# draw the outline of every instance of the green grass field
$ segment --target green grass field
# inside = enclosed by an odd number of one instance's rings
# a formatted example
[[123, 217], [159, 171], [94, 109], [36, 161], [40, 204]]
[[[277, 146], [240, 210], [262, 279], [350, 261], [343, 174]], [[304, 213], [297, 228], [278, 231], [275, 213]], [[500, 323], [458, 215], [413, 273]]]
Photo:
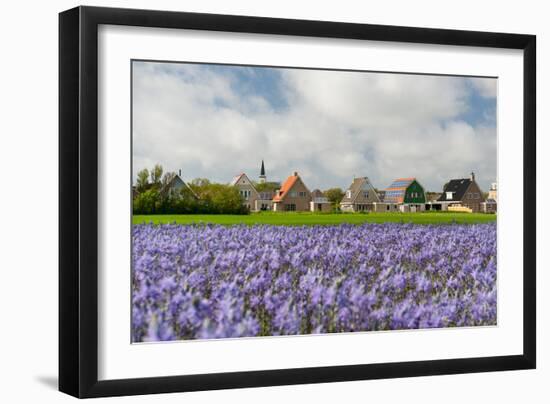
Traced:
[[466, 224], [496, 222], [496, 215], [490, 214], [443, 212], [406, 213], [370, 213], [366, 214], [358, 213], [343, 213], [339, 214], [325, 213], [312, 213], [308, 212], [298, 213], [285, 213], [264, 212], [245, 215], [133, 215], [133, 224], [151, 223], [158, 224], [175, 223], [179, 224], [208, 223], [226, 225], [244, 224], [249, 225], [261, 224], [276, 225], [335, 225], [345, 223], [353, 224], [394, 222], [395, 223], [434, 224]]

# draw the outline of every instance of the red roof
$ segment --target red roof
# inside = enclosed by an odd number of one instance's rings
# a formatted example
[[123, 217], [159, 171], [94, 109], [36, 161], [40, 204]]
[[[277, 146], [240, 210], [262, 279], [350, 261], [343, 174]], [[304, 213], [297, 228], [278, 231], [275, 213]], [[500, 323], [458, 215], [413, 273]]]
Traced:
[[274, 203], [282, 200], [294, 185], [299, 177], [296, 175], [292, 175], [287, 178], [280, 189], [278, 194], [275, 195], [273, 199]]

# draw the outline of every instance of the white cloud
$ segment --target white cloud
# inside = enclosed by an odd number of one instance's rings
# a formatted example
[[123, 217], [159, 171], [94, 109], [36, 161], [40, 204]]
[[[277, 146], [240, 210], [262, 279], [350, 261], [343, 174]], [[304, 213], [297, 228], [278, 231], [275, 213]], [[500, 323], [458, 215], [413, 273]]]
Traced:
[[496, 89], [496, 80], [475, 81], [453, 77], [297, 70], [284, 70], [281, 78], [287, 106], [281, 109], [273, 108], [268, 99], [258, 93], [243, 95], [234, 87], [239, 83], [233, 75], [185, 64], [165, 65], [140, 63], [134, 66], [134, 171], [160, 163], [170, 172], [182, 169], [184, 178], [207, 177], [220, 182], [229, 182], [234, 175], [244, 170], [253, 179], [258, 175], [261, 158], [265, 159], [268, 179], [283, 180], [294, 171], [298, 171], [310, 188], [347, 187], [354, 176], [369, 176], [376, 187], [385, 188], [395, 177], [416, 176], [429, 190], [438, 190], [451, 178], [467, 176], [473, 169], [482, 187], [486, 188], [496, 178], [496, 130], [493, 124], [469, 124], [460, 117], [469, 107], [468, 96], [473, 86], [481, 93], [492, 86]]
[[497, 80], [492, 78], [470, 78], [469, 80], [479, 93], [482, 97], [489, 98], [496, 98], [497, 94]]

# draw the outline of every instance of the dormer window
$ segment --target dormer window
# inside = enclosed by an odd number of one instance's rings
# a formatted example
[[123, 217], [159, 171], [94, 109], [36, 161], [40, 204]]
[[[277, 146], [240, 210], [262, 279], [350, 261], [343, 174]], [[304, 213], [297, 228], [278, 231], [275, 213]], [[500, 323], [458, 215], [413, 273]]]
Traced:
[[453, 192], [446, 192], [446, 199], [448, 200], [452, 200], [453, 196], [453, 194], [452, 196]]

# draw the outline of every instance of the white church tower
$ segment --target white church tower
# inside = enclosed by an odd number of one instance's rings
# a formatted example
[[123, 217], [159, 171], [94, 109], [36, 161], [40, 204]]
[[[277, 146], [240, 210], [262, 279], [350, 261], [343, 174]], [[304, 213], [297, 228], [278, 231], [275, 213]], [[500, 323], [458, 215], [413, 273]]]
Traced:
[[259, 183], [263, 184], [264, 183], [266, 182], [266, 177], [265, 173], [264, 162], [262, 158], [261, 168], [259, 178]]

